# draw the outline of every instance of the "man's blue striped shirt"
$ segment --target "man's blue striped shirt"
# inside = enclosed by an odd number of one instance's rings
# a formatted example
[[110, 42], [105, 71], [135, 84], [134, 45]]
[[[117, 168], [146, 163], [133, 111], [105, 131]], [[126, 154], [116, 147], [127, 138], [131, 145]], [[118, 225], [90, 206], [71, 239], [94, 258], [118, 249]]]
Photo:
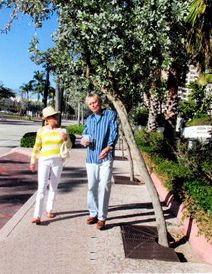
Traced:
[[[86, 163], [102, 163], [103, 161], [112, 160], [114, 155], [115, 144], [116, 144], [118, 136], [118, 128], [116, 120], [116, 114], [115, 112], [111, 110], [103, 109], [100, 115], [91, 114], [86, 120], [85, 125], [83, 132], [83, 135], [89, 135], [90, 138], [92, 142], [91, 145], [88, 146], [87, 150], [87, 154]], [[108, 146], [114, 147], [113, 148], [113, 150], [109, 152], [107, 156], [102, 160], [99, 159], [99, 155], [103, 149]]]

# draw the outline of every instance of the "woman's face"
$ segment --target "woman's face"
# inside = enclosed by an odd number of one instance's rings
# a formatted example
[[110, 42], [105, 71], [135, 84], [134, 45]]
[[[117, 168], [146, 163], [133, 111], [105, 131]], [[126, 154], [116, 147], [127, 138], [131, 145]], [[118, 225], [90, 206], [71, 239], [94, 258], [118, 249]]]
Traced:
[[53, 128], [58, 126], [58, 114], [57, 114], [50, 116], [46, 118], [47, 124], [51, 127]]

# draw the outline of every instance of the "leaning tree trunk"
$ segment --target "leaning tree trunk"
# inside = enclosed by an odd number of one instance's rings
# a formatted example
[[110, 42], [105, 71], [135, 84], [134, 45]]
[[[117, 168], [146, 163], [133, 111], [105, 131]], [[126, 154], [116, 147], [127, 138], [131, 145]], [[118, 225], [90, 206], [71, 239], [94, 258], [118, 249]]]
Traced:
[[133, 159], [131, 154], [130, 147], [127, 141], [122, 128], [121, 127], [119, 131], [121, 136], [121, 137], [123, 140], [127, 148], [127, 152], [130, 165], [130, 181], [133, 182], [134, 180], [134, 166]]
[[108, 99], [112, 102], [119, 116], [125, 136], [130, 147], [132, 155], [134, 155], [135, 162], [136, 162], [139, 174], [145, 183], [148, 191], [150, 195], [155, 213], [158, 231], [159, 240], [159, 244], [163, 245], [164, 246], [168, 246], [167, 232], [165, 220], [163, 214], [162, 208], [160, 202], [156, 189], [147, 169], [147, 168], [142, 155], [135, 142], [134, 136], [130, 125], [128, 119], [128, 115], [124, 105], [121, 100], [116, 97], [111, 93], [107, 90], [103, 89], [102, 90], [106, 95]]

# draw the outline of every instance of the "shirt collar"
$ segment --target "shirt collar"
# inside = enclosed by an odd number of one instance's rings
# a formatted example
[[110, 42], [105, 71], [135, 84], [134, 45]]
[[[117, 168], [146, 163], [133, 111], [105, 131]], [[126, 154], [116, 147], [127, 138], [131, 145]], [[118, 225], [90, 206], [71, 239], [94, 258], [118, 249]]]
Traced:
[[[106, 109], [102, 109], [100, 115], [100, 116], [104, 116]], [[91, 116], [92, 118], [95, 117], [95, 113], [92, 113]]]

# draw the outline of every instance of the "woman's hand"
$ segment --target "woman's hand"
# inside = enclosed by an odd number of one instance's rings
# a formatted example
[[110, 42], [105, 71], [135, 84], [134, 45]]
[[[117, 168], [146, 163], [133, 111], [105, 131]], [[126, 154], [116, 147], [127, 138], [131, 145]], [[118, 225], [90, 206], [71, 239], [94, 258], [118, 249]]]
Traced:
[[35, 172], [36, 168], [36, 165], [34, 163], [30, 163], [30, 166], [29, 167], [32, 172]]
[[61, 133], [61, 138], [62, 138], [64, 142], [68, 140], [68, 136], [67, 133]]

